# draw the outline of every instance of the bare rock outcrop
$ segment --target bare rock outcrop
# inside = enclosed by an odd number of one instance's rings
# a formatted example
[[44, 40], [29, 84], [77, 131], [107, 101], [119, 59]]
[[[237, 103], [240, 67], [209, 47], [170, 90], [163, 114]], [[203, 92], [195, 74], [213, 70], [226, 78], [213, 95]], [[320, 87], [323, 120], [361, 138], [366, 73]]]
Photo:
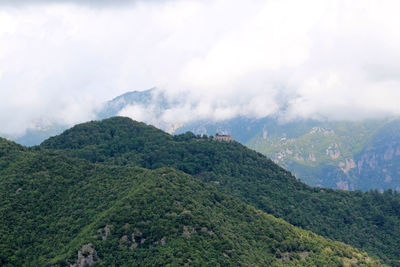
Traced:
[[341, 155], [339, 148], [339, 145], [336, 143], [332, 143], [334, 144], [330, 144], [328, 148], [326, 150], [326, 155], [327, 155], [332, 159], [338, 159]]
[[70, 267], [80, 267], [91, 266], [93, 265], [100, 260], [97, 255], [97, 254], [96, 250], [92, 247], [92, 244], [88, 243], [90, 244], [83, 245], [82, 247], [78, 252], [78, 257], [75, 263], [74, 264], [70, 264]]
[[108, 237], [111, 233], [111, 230], [112, 226], [108, 225], [106, 225], [103, 229], [99, 229], [98, 232], [101, 236], [101, 239], [104, 241], [106, 241]]
[[356, 164], [354, 160], [351, 157], [350, 159], [346, 159], [345, 162], [341, 162], [340, 161], [339, 166], [344, 173], [347, 174], [351, 169], [356, 168]]

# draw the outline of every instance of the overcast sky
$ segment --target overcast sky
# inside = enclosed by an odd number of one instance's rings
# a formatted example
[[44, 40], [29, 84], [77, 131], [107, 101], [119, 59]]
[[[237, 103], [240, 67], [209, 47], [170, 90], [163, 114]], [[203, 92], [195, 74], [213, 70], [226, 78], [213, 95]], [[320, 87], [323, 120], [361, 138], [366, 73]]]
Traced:
[[[109, 1], [73, 0], [50, 1], [42, 0], [0, 0], [0, 133], [19, 134], [38, 121], [72, 124], [93, 118], [93, 107], [127, 91], [148, 89], [155, 86], [164, 91], [172, 98], [184, 96], [185, 104], [166, 112], [163, 118], [167, 121], [183, 122], [195, 118], [225, 119], [238, 115], [261, 117], [279, 112], [289, 119], [301, 118], [360, 119], [400, 114], [400, 2], [383, 0], [301, 0], [274, 0], [270, 1], [252, 0], [203, 0], [199, 1], [159, 0], [148, 1], [128, 0]], [[125, 114], [135, 117], [139, 111], [133, 108], [134, 112]]]

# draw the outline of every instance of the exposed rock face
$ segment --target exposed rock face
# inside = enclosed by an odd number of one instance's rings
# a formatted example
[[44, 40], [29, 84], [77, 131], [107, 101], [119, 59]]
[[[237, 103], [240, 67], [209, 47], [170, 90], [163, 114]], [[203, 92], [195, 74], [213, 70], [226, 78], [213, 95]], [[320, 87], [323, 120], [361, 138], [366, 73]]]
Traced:
[[137, 248], [139, 244], [135, 241], [135, 233], [132, 233], [131, 236], [132, 243], [131, 244], [129, 248], [131, 249], [129, 250], [132, 250], [136, 248], [136, 246]]
[[312, 134], [321, 133], [325, 135], [334, 134], [335, 132], [333, 130], [324, 128], [323, 127], [315, 126], [317, 127], [313, 127], [309, 133], [310, 134]]
[[393, 157], [395, 153], [395, 149], [391, 146], [387, 148], [384, 154], [384, 160], [391, 160]]
[[96, 250], [93, 247], [92, 249], [92, 244], [88, 243], [90, 244], [84, 245], [83, 245], [81, 249], [78, 252], [78, 257], [75, 263], [74, 264], [70, 264], [70, 267], [80, 267], [91, 266], [97, 262], [98, 261], [99, 261]]
[[[400, 133], [400, 122], [389, 126], [377, 134], [355, 155], [349, 143], [343, 142], [339, 137], [330, 139], [330, 134], [336, 135], [336, 132], [323, 127], [314, 127], [306, 134], [312, 137], [303, 138], [307, 147], [296, 139], [297, 144], [293, 146], [287, 144], [287, 140], [293, 140], [290, 138], [281, 138], [280, 142], [271, 147], [278, 150], [274, 152], [273, 161], [289, 169], [294, 173], [299, 174], [299, 178], [304, 179], [310, 179], [314, 185], [318, 185], [348, 190], [360, 189], [367, 190], [371, 188], [375, 188], [383, 190], [389, 188], [397, 189], [400, 179]], [[330, 140], [327, 146], [319, 146], [320, 139], [325, 141]], [[353, 147], [357, 147], [352, 139], [352, 143]], [[321, 152], [326, 155], [321, 157]], [[311, 171], [311, 167], [316, 169]]]
[[[147, 239], [143, 237], [143, 233], [139, 231], [136, 227], [130, 235], [124, 235], [120, 238], [119, 243], [121, 248], [128, 248], [128, 246], [130, 250], [132, 250], [143, 244], [146, 240]], [[129, 229], [129, 224], [126, 224], [124, 228], [125, 230]], [[163, 241], [165, 245], [165, 238], [164, 240], [160, 240]]]
[[263, 139], [267, 139], [268, 135], [268, 132], [264, 127], [263, 131], [262, 136]]
[[107, 225], [103, 228], [105, 229], [99, 229], [98, 231], [101, 235], [103, 241], [106, 241], [108, 237], [111, 233], [111, 230], [112, 226], [108, 225]]
[[[301, 180], [311, 185], [334, 188], [338, 188], [337, 183], [343, 188], [347, 188], [343, 182], [347, 182], [349, 190], [354, 189], [366, 190], [378, 188], [379, 189], [400, 188], [400, 118], [384, 119], [377, 121], [360, 121], [356, 122], [344, 121], [304, 121], [282, 122], [273, 118], [265, 118], [258, 121], [235, 119], [220, 123], [195, 123], [189, 127], [180, 129], [177, 133], [183, 133], [191, 129], [196, 134], [207, 133], [212, 134], [216, 132], [234, 135], [236, 140], [270, 157], [276, 164], [280, 165], [295, 174]], [[382, 172], [383, 167], [388, 172]]]
[[350, 159], [346, 159], [345, 162], [341, 162], [340, 161], [339, 166], [344, 173], [347, 174], [351, 169], [356, 168], [356, 164], [354, 160], [351, 157]]
[[372, 169], [374, 169], [378, 167], [378, 162], [376, 154], [372, 151], [368, 151], [364, 153], [362, 153], [360, 158], [358, 162], [359, 173], [361, 173], [362, 170], [367, 168]]
[[297, 160], [300, 161], [304, 161], [303, 157], [301, 155], [297, 154], [293, 157]]
[[330, 145], [329, 146], [326, 150], [326, 155], [327, 155], [332, 159], [338, 159], [341, 155], [338, 144], [336, 143], [334, 143]]

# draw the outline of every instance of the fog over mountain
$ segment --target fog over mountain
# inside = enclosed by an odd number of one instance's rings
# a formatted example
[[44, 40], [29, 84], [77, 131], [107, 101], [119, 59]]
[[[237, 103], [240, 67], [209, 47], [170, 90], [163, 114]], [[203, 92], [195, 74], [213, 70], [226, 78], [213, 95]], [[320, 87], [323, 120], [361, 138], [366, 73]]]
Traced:
[[[94, 118], [100, 104], [127, 91], [142, 90], [156, 86], [171, 102], [180, 103], [164, 111], [160, 119], [166, 122], [183, 123], [195, 119], [223, 120], [238, 116], [259, 118], [278, 113], [285, 119], [308, 118], [322, 118], [330, 120], [376, 118], [400, 114], [400, 60], [399, 1], [325, 1], [317, 0], [249, 1], [227, 0], [205, 1], [54, 1], [38, 0], [34, 1], [0, 1], [0, 133], [15, 136], [21, 135], [29, 128], [56, 123], [69, 125]], [[123, 113], [137, 119], [141, 116], [149, 116], [149, 106], [132, 106]]]

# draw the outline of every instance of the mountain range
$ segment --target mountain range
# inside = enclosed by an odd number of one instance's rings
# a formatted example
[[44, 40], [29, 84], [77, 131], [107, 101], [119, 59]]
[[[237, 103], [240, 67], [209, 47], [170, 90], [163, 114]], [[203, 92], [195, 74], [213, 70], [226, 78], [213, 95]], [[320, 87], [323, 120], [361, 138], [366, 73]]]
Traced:
[[400, 190], [400, 120], [396, 118], [350, 122], [351, 121], [318, 121], [308, 120], [282, 123], [276, 118], [251, 119], [245, 118], [236, 118], [221, 122], [196, 122], [185, 126], [177, 132], [183, 132], [189, 130], [197, 134], [223, 133], [232, 135], [245, 145], [270, 157], [273, 161], [289, 170], [297, 177], [308, 184], [314, 186], [327, 187], [348, 190], [364, 190], [377, 189], [381, 191], [388, 189]]
[[[236, 140], [249, 147], [266, 155], [276, 163], [291, 171], [294, 175], [309, 185], [347, 190], [364, 190], [377, 189], [381, 191], [388, 189], [400, 190], [400, 118], [392, 118], [358, 121], [332, 121], [310, 120], [283, 121], [277, 117], [255, 118], [237, 117], [222, 121], [196, 120], [186, 123], [166, 123], [161, 118], [164, 111], [182, 103], [169, 100], [157, 87], [141, 92], [128, 92], [107, 102], [96, 111], [96, 119], [103, 119], [121, 114], [129, 107], [145, 107], [147, 111], [151, 113], [151, 120], [147, 121], [165, 130], [170, 133], [179, 134], [190, 131], [196, 134], [214, 135], [215, 133], [232, 135]], [[66, 129], [66, 125], [49, 124], [43, 127], [30, 128], [24, 136], [14, 139], [17, 143], [28, 145], [37, 145], [45, 139]]]
[[216, 265], [291, 266], [305, 265], [310, 266], [379, 266], [383, 263], [395, 266], [399, 263], [400, 195], [394, 191], [349, 192], [308, 186], [261, 154], [249, 149], [237, 142], [221, 142], [207, 136], [199, 136], [189, 133], [173, 136], [154, 127], [121, 116], [108, 119], [81, 124], [45, 141], [39, 146], [25, 147], [4, 139], [0, 139], [0, 202], [1, 266], [108, 266], [112, 265], [145, 266]]

